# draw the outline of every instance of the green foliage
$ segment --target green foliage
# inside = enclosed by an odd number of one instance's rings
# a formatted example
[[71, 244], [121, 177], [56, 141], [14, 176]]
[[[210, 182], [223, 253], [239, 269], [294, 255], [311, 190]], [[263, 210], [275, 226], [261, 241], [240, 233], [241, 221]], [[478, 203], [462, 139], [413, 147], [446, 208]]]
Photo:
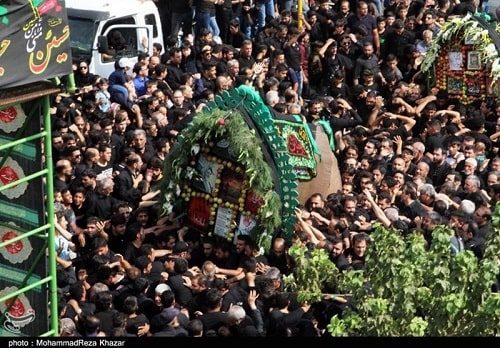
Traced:
[[484, 336], [500, 334], [500, 295], [491, 291], [492, 286], [500, 270], [500, 205], [498, 205], [493, 220], [493, 228], [488, 239], [485, 257], [479, 262], [472, 252], [464, 251], [453, 257], [450, 251], [450, 241], [453, 231], [445, 227], [438, 227], [433, 232], [433, 238], [430, 249], [426, 251], [424, 237], [414, 233], [403, 239], [397, 232], [378, 225], [372, 236], [373, 242], [368, 249], [365, 272], [350, 271], [341, 275], [338, 284], [342, 292], [352, 293], [352, 299], [355, 309], [347, 309], [341, 318], [333, 317], [327, 328], [331, 335], [337, 336]]
[[[484, 29], [474, 17], [473, 15], [467, 14], [466, 16], [453, 19], [445, 23], [436, 37], [432, 42], [428, 51], [425, 56], [421, 66], [421, 71], [425, 73], [429, 73], [437, 60], [438, 56], [442, 53], [443, 49], [455, 40], [461, 44], [464, 38], [469, 41], [475, 42], [474, 50], [481, 52], [481, 61], [487, 64], [491, 64], [491, 69], [492, 85], [500, 79], [500, 57], [487, 29]], [[500, 32], [500, 25], [491, 28], [498, 33]], [[497, 95], [499, 91], [495, 91]]]
[[296, 261], [296, 266], [293, 273], [284, 277], [285, 288], [289, 291], [298, 292], [298, 301], [302, 303], [312, 303], [321, 300], [322, 296], [322, 289], [328, 284], [335, 282], [336, 278], [338, 277], [339, 273], [336, 267], [330, 260], [326, 251], [322, 249], [315, 249], [310, 252], [303, 246], [294, 245], [289, 250], [289, 254]]

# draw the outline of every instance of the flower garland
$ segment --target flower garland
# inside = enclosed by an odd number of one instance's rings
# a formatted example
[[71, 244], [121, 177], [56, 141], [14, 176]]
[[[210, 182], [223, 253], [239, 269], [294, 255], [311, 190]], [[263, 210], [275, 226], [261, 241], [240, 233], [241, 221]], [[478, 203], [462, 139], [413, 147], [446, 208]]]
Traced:
[[[240, 112], [236, 109], [225, 111], [218, 109], [211, 111], [205, 111], [196, 115], [191, 123], [181, 134], [171, 152], [165, 161], [164, 170], [164, 179], [162, 183], [162, 214], [168, 214], [173, 211], [174, 205], [184, 204], [188, 199], [187, 195], [192, 193], [182, 189], [193, 176], [194, 168], [194, 157], [201, 151], [207, 153], [215, 139], [226, 139], [237, 157], [239, 170], [245, 173], [246, 191], [251, 191], [262, 199], [262, 203], [259, 208], [256, 216], [260, 222], [257, 226], [257, 233], [256, 238], [259, 245], [266, 250], [269, 250], [273, 233], [281, 224], [281, 201], [279, 196], [273, 189], [273, 182], [269, 165], [265, 162], [260, 145], [260, 139], [255, 135], [255, 131], [249, 129]], [[221, 204], [218, 198], [207, 196], [212, 204]], [[225, 166], [232, 166], [231, 162], [227, 162]], [[211, 216], [215, 215], [212, 211]]]
[[[480, 57], [482, 63], [493, 65], [491, 70], [492, 84], [500, 79], [500, 58], [497, 50], [493, 42], [490, 37], [488, 30], [481, 27], [478, 21], [474, 19], [474, 15], [468, 14], [461, 18], [456, 18], [444, 24], [436, 38], [433, 41], [422, 63], [421, 68], [422, 72], [428, 72], [436, 61], [440, 55], [441, 50], [447, 45], [455, 39], [459, 41], [463, 39], [470, 42], [474, 42], [474, 49], [482, 53]], [[498, 24], [495, 28], [496, 32], [500, 32], [500, 27]]]

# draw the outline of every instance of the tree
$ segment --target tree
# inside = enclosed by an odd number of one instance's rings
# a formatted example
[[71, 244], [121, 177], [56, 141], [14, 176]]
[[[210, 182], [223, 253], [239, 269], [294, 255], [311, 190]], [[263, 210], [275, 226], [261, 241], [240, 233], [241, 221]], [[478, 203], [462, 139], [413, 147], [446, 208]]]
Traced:
[[328, 254], [322, 249], [317, 249], [309, 250], [304, 246], [295, 245], [289, 248], [289, 253], [296, 263], [294, 268], [294, 272], [287, 276], [284, 276], [284, 283], [287, 290], [297, 292], [297, 298], [300, 303], [311, 303], [320, 301], [322, 297], [322, 289], [326, 286], [335, 281], [339, 275], [337, 268], [330, 260]]
[[413, 233], [404, 238], [396, 231], [387, 229], [378, 225], [372, 236], [373, 241], [367, 254], [365, 271], [351, 271], [339, 276], [339, 288], [344, 292], [352, 294], [353, 307], [346, 309], [341, 318], [337, 316], [332, 317], [327, 330], [334, 336], [487, 336], [500, 334], [500, 294], [491, 291], [500, 270], [500, 205], [497, 205], [493, 220], [493, 228], [489, 236], [484, 257], [480, 262], [471, 251], [464, 251], [455, 256], [450, 255], [450, 239], [454, 231], [442, 225], [433, 231], [431, 247], [427, 251], [424, 239], [421, 235]]

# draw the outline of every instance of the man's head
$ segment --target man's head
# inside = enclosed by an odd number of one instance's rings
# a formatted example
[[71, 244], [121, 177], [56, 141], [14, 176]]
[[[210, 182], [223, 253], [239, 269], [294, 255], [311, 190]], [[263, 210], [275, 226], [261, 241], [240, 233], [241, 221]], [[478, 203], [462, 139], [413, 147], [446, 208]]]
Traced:
[[443, 148], [444, 147], [437, 146], [439, 147], [435, 147], [433, 151], [433, 162], [438, 165], [443, 164], [445, 160], [445, 152]]
[[357, 9], [357, 13], [359, 17], [365, 17], [367, 14], [368, 16], [368, 4], [364, 1], [359, 1], [358, 4]]
[[251, 244], [251, 237], [247, 235], [245, 235], [239, 234], [236, 241], [236, 252], [239, 254], [243, 254], [245, 251], [246, 246], [249, 244]]
[[492, 213], [490, 209], [484, 206], [481, 206], [475, 211], [474, 216], [474, 221], [476, 221], [479, 226], [481, 226], [485, 225], [490, 221]]
[[405, 166], [406, 166], [405, 162], [403, 158], [398, 156], [393, 161], [392, 165], [393, 171], [405, 171]]
[[357, 200], [355, 197], [349, 196], [345, 198], [344, 203], [344, 211], [349, 215], [352, 217], [355, 214], [357, 206]]
[[370, 56], [374, 53], [373, 44], [369, 42], [364, 42], [362, 50], [365, 57], [372, 57]]
[[244, 40], [242, 44], [240, 50], [240, 55], [245, 58], [247, 58], [251, 57], [252, 53], [252, 50], [253, 46], [252, 41], [248, 40]]
[[275, 256], [279, 257], [283, 257], [285, 255], [286, 251], [286, 244], [284, 239], [279, 237], [275, 239], [272, 246], [272, 252]]
[[357, 233], [353, 238], [353, 250], [355, 255], [359, 257], [363, 257], [365, 254], [367, 249], [369, 237], [367, 234], [363, 233]]
[[374, 156], [377, 152], [377, 142], [374, 140], [368, 140], [365, 145], [364, 148], [364, 154], [370, 156]]
[[336, 236], [332, 242], [332, 247], [331, 252], [332, 256], [336, 257], [341, 256], [344, 250], [344, 247], [342, 239], [338, 236], [337, 238]]
[[422, 178], [427, 178], [430, 169], [428, 164], [426, 162], [422, 161], [418, 163], [417, 162], [416, 175]]
[[463, 172], [465, 175], [473, 175], [475, 172], [477, 167], [477, 163], [476, 159], [472, 158], [466, 158], [464, 163], [464, 167]]
[[317, 209], [320, 208], [324, 208], [324, 200], [321, 194], [320, 193], [316, 193], [312, 195], [311, 196], [306, 204], [309, 210]]
[[464, 185], [464, 191], [468, 193], [476, 192], [480, 190], [480, 180], [477, 176], [473, 175], [469, 175], [465, 180]]
[[98, 237], [94, 241], [93, 240], [94, 244], [95, 255], [106, 256], [109, 252], [108, 243], [106, 239]]

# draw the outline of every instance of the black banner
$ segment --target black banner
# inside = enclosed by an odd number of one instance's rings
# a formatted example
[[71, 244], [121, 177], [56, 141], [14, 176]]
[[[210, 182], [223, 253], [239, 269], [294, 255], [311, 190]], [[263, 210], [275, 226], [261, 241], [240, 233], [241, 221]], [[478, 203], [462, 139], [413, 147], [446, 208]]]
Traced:
[[72, 65], [70, 53], [69, 28], [64, 0], [0, 0], [0, 89], [23, 85], [33, 82], [58, 76], [66, 75], [72, 72]]
[[[46, 224], [43, 181], [41, 176], [0, 192], [0, 241], [3, 242], [14, 238], [26, 232]], [[32, 236], [0, 248], [0, 298], [23, 287], [34, 283], [47, 276], [45, 239]], [[14, 298], [0, 303], [0, 336], [36, 336], [48, 330], [48, 293], [46, 283]], [[42, 97], [37, 100], [0, 109], [0, 146], [16, 140], [40, 132], [42, 121]], [[42, 170], [42, 139], [36, 139], [0, 152], [0, 187]]]

